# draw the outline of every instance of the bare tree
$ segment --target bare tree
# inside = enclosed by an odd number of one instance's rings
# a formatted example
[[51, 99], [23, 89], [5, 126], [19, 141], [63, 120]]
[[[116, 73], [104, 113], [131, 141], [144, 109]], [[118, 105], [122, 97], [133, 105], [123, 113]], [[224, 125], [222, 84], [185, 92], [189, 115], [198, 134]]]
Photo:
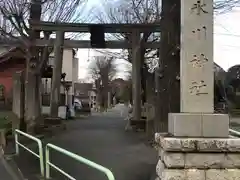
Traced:
[[[148, 3], [144, 0], [131, 0], [129, 1], [114, 1], [114, 3], [106, 3], [103, 9], [102, 16], [98, 16], [100, 22], [125, 23], [152, 23], [161, 22], [161, 25], [164, 26], [165, 32], [161, 33], [161, 42], [160, 49], [156, 51], [148, 50], [141, 48], [141, 61], [144, 68], [145, 65], [145, 74], [142, 70], [142, 79], [146, 79], [147, 77], [152, 78], [148, 76], [144, 76], [147, 72], [147, 63], [151, 62], [156, 56], [160, 55], [158, 66], [160, 66], [160, 71], [156, 74], [160, 75], [161, 81], [159, 85], [158, 90], [162, 92], [159, 97], [158, 102], [163, 102], [157, 105], [159, 115], [157, 119], [161, 119], [162, 122], [156, 126], [161, 126], [160, 131], [167, 131], [167, 118], [169, 112], [179, 111], [180, 104], [179, 103], [179, 96], [177, 92], [180, 92], [179, 84], [176, 80], [179, 75], [180, 65], [179, 61], [180, 59], [178, 54], [180, 43], [179, 39], [180, 31], [179, 20], [180, 16], [179, 11], [180, 6], [178, 1], [162, 0], [161, 5], [169, 3], [167, 12], [166, 12], [158, 6], [157, 1], [151, 1]], [[240, 5], [240, 0], [215, 0], [214, 5], [215, 14], [225, 13]], [[146, 33], [142, 35], [142, 41], [155, 41], [157, 37], [150, 33]], [[130, 38], [129, 34], [119, 34], [114, 36], [115, 39], [122, 39], [129, 40]], [[131, 63], [131, 51], [128, 51], [128, 59]], [[147, 86], [150, 87], [154, 85], [152, 84]], [[165, 105], [167, 101], [169, 105]], [[170, 57], [172, 53], [174, 56]], [[173, 24], [169, 22], [175, 22]], [[159, 80], [159, 76], [155, 76], [157, 77]], [[173, 83], [175, 84], [173, 89]], [[171, 91], [174, 89], [175, 92]], [[152, 82], [148, 80], [147, 82]]]
[[[161, 11], [161, 6], [158, 0], [124, 0], [122, 1], [104, 1], [102, 8], [99, 13], [96, 17], [100, 23], [105, 23], [156, 23], [161, 21], [162, 17]], [[214, 7], [216, 15], [220, 13], [225, 13], [231, 10], [235, 7], [240, 5], [240, 0], [215, 0]], [[149, 65], [154, 58], [156, 58], [159, 53], [158, 51], [150, 49], [145, 50], [142, 48], [143, 51], [142, 54], [145, 54], [145, 62]], [[159, 40], [159, 34], [155, 33], [156, 34], [148, 33], [144, 33], [142, 37], [142, 41], [154, 41]], [[111, 39], [126, 40], [130, 40], [130, 34], [123, 33], [121, 34], [115, 34], [107, 37]], [[130, 52], [123, 51], [122, 53], [111, 53], [106, 50], [105, 53], [113, 54], [113, 56], [131, 61], [129, 57]], [[172, 8], [174, 9], [174, 4]]]
[[235, 7], [239, 7], [240, 3], [240, 0], [215, 0], [214, 3], [214, 5], [215, 13], [218, 14], [226, 13], [233, 10]]
[[[123, 1], [119, 1], [112, 3], [107, 2], [104, 6], [105, 7], [99, 16], [98, 14], [98, 18], [100, 22], [123, 23], [155, 23], [160, 22], [159, 1], [157, 0], [131, 0], [129, 1], [125, 0]], [[142, 103], [146, 102], [146, 80], [148, 76], [153, 76], [153, 74], [149, 73], [149, 69], [150, 61], [149, 60], [157, 55], [156, 50], [149, 49], [145, 49], [142, 44], [148, 41], [155, 41], [159, 40], [159, 34], [157, 37], [156, 33], [147, 32], [142, 34], [140, 44], [140, 60], [142, 65], [141, 72], [141, 85], [143, 90], [142, 99]], [[131, 33], [124, 33], [120, 34], [114, 34], [115, 39], [123, 39], [131, 42]], [[132, 61], [132, 54], [131, 50], [127, 50], [127, 54], [123, 53], [125, 58], [130, 62]], [[151, 84], [155, 82], [153, 81]]]
[[111, 92], [110, 87], [109, 85], [111, 81], [115, 76], [117, 71], [116, 66], [114, 63], [114, 59], [115, 60], [113, 57], [103, 56], [96, 56], [90, 65], [89, 70], [89, 75], [94, 79], [96, 84], [97, 92], [98, 103], [100, 103], [100, 106], [104, 108], [107, 108], [108, 92]]
[[[19, 39], [23, 40], [24, 38], [29, 36], [29, 25], [28, 21], [30, 18], [31, 14], [30, 10], [34, 2], [41, 5], [41, 9], [38, 10], [40, 14], [41, 20], [45, 21], [56, 22], [84, 22], [89, 19], [89, 15], [87, 13], [86, 8], [87, 0], [74, 0], [70, 1], [66, 0], [10, 0], [8, 1], [0, 0], [0, 31], [2, 36]], [[35, 4], [33, 9], [37, 7]]]
[[[0, 0], [0, 35], [2, 39], [11, 46], [16, 46], [16, 44], [20, 47], [25, 51], [26, 66], [25, 87], [25, 121], [27, 125], [28, 132], [33, 130], [29, 127], [33, 127], [36, 118], [40, 117], [40, 92], [41, 74], [45, 66], [46, 67], [49, 55], [52, 51], [52, 49], [47, 47], [42, 48], [38, 48], [33, 46], [34, 41], [36, 38], [40, 38], [40, 32], [32, 31], [30, 26], [28, 20], [40, 21], [40, 20], [56, 22], [58, 21], [65, 22], [82, 22], [86, 20], [87, 15], [84, 10], [87, 0], [73, 0], [71, 1], [65, 0], [11, 0], [7, 1], [3, 0]], [[52, 32], [44, 32], [44, 39], [49, 39]]]

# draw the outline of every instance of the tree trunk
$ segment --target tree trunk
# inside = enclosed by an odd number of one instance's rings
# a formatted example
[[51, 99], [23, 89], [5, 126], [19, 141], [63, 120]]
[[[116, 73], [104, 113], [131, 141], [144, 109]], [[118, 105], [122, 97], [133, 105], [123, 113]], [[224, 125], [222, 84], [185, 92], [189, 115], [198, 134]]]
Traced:
[[108, 85], [109, 79], [108, 81], [109, 77], [108, 79], [108, 74], [103, 74], [101, 78], [102, 78], [102, 86], [103, 84], [102, 91], [103, 105], [104, 110], [106, 110], [108, 107]]
[[180, 56], [179, 52], [180, 40], [180, 0], [162, 0], [162, 20], [163, 26], [161, 34], [160, 57], [160, 73], [162, 77], [159, 82], [160, 86], [158, 97], [159, 107], [156, 112], [160, 112], [158, 119], [156, 121], [157, 125], [156, 126], [158, 132], [168, 132], [168, 113], [174, 113], [180, 112], [180, 83], [178, 79], [180, 75]]
[[41, 90], [41, 83], [42, 83], [41, 79], [41, 75], [38, 74], [36, 75], [35, 76], [36, 81], [35, 88], [36, 86], [35, 91], [35, 104], [36, 102], [35, 107], [35, 117], [38, 118], [34, 120], [38, 121], [37, 120], [41, 115], [41, 106], [42, 104], [41, 93], [42, 95]]
[[36, 123], [36, 119], [41, 116], [40, 91], [40, 86], [39, 77], [34, 74], [29, 70], [26, 70], [25, 79], [25, 113], [24, 117], [26, 125], [26, 132], [30, 133], [34, 133], [34, 127]]
[[[130, 84], [131, 82], [129, 94], [130, 99], [129, 97], [130, 101], [130, 103], [133, 104], [133, 93], [132, 95], [133, 91], [133, 86], [132, 88], [133, 80], [131, 76], [131, 80]], [[133, 55], [132, 53], [132, 49], [128, 49], [128, 61], [132, 63], [132, 59]]]
[[155, 94], [155, 86], [154, 81], [155, 77], [154, 79], [154, 74], [152, 74], [148, 72], [147, 76], [146, 77], [146, 102], [150, 104], [154, 104]]
[[[146, 83], [148, 76], [148, 70], [146, 66], [145, 65], [144, 61], [142, 61], [141, 68], [141, 98], [142, 104], [146, 103], [147, 97], [147, 92], [146, 92], [147, 90]], [[142, 58], [145, 59], [145, 58], [144, 54], [141, 58], [142, 60]]]
[[129, 100], [131, 104], [133, 104], [133, 100], [132, 89], [133, 89], [132, 86], [132, 80], [131, 82], [131, 86], [129, 88]]
[[[26, 132], [30, 133], [34, 133], [34, 126], [36, 122], [36, 120], [41, 114], [40, 90], [40, 85], [41, 81], [39, 76], [35, 75], [34, 71], [37, 63], [39, 62], [39, 52], [37, 48], [36, 47], [32, 47], [30, 43], [30, 45], [30, 47], [27, 47], [28, 52], [26, 57], [25, 76], [25, 81], [24, 85], [25, 85], [24, 89], [25, 96], [24, 101], [25, 99], [24, 106], [25, 111], [24, 116], [24, 120], [26, 124]], [[32, 20], [39, 21], [41, 16], [41, 1], [39, 0], [33, 0], [31, 1], [30, 14], [30, 19]], [[40, 32], [38, 31], [31, 31], [30, 29], [30, 42], [34, 44], [35, 39], [40, 37]]]

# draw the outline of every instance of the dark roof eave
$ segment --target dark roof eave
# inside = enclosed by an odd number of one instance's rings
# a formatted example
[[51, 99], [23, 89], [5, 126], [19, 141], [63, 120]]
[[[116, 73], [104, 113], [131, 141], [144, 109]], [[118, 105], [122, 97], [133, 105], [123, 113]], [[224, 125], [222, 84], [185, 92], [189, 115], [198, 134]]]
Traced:
[[23, 52], [21, 48], [19, 47], [14, 47], [8, 50], [8, 51], [1, 54], [0, 55], [0, 64], [7, 61], [11, 59], [11, 57], [12, 57], [14, 56], [10, 53], [13, 53], [17, 51], [18, 50]]
[[12, 58], [8, 56], [9, 57], [0, 58], [0, 64], [10, 60]]

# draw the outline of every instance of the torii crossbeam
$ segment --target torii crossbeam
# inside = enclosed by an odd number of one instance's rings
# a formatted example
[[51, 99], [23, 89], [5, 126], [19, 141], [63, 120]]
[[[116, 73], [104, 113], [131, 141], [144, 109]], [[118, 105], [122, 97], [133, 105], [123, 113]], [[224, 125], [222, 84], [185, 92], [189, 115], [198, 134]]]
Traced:
[[90, 27], [95, 26], [101, 26], [104, 28], [104, 32], [107, 33], [128, 33], [132, 32], [133, 29], [136, 29], [140, 32], [161, 32], [161, 25], [158, 23], [154, 23], [134, 24], [128, 24], [124, 23], [120, 24], [113, 23], [105, 24], [92, 24], [72, 23], [68, 23], [52, 22], [48, 22], [42, 21], [38, 22], [34, 21], [29, 21], [30, 25], [31, 26], [33, 30], [50, 31], [55, 31], [74, 32], [86, 33], [90, 32]]
[[[33, 30], [42, 31], [46, 31], [55, 32], [59, 31], [66, 32], [70, 32], [89, 33], [92, 26], [101, 26], [104, 30], [105, 33], [130, 33], [134, 30], [136, 30], [140, 33], [149, 32], [160, 32], [160, 24], [155, 23], [153, 24], [91, 24], [69, 23], [58, 23], [50, 22], [38, 21], [40, 22], [33, 21], [29, 21], [30, 25]], [[91, 44], [90, 41], [74, 40], [64, 40], [64, 48], [91, 48]], [[106, 43], [105, 48], [110, 49], [129, 49], [132, 47], [131, 43], [130, 43], [126, 41], [106, 41]], [[55, 42], [55, 40], [54, 39], [46, 40], [41, 39], [37, 39], [35, 43], [36, 46], [53, 46]], [[159, 43], [158, 41], [156, 42], [147, 42], [143, 44], [142, 45], [146, 48], [152, 49], [156, 49], [159, 48]]]

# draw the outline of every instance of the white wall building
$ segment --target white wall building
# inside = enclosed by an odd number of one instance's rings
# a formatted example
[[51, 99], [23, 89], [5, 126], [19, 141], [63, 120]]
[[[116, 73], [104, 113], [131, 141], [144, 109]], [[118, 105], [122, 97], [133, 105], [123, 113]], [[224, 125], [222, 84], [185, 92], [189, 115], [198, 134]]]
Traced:
[[[62, 73], [66, 73], [65, 80], [71, 82], [72, 86], [73, 87], [70, 87], [67, 98], [65, 98], [65, 102], [67, 100], [67, 102], [64, 103], [66, 104], [68, 102], [68, 103], [71, 107], [73, 97], [74, 95], [74, 83], [78, 82], [78, 58], [76, 57], [76, 53], [74, 49], [64, 49], [63, 52], [63, 56]], [[42, 81], [42, 93], [47, 95], [50, 99], [51, 87], [51, 78], [43, 78]], [[59, 109], [59, 114], [58, 112], [59, 117], [64, 118], [66, 117], [66, 107], [62, 106], [60, 106]], [[51, 53], [49, 57], [49, 60], [48, 65], [54, 66], [54, 53]], [[42, 107], [42, 113], [47, 113], [47, 115], [50, 111], [50, 107], [45, 105], [45, 106]], [[66, 93], [63, 86], [61, 86], [60, 94], [64, 94]]]
[[[76, 53], [74, 49], [64, 49], [63, 52], [63, 60], [62, 69], [62, 73], [66, 73], [65, 80], [66, 81], [68, 81], [72, 83], [72, 87], [70, 87], [69, 92], [68, 102], [70, 102], [74, 93], [74, 83], [78, 82], [78, 58], [76, 57]], [[51, 78], [43, 78], [42, 80], [42, 84], [43, 90], [41, 91], [45, 94], [50, 94], [51, 92]], [[49, 61], [48, 64], [52, 66], [54, 66], [54, 53], [51, 53], [49, 57]], [[62, 85], [60, 93], [63, 94], [65, 93], [64, 87]]]
[[[78, 82], [78, 58], [76, 58], [75, 53], [73, 49], [64, 49], [63, 54], [63, 60], [62, 69], [62, 73], [66, 73], [65, 81], [71, 81], [74, 85], [74, 83]], [[50, 93], [51, 91], [51, 80], [49, 77], [47, 84], [46, 83], [46, 79], [45, 77], [42, 81], [45, 93]], [[51, 53], [49, 57], [49, 65], [55, 66], [54, 65], [54, 53]], [[69, 93], [73, 93], [73, 88], [71, 88], [69, 92]], [[64, 93], [64, 89], [61, 89], [61, 93]]]

